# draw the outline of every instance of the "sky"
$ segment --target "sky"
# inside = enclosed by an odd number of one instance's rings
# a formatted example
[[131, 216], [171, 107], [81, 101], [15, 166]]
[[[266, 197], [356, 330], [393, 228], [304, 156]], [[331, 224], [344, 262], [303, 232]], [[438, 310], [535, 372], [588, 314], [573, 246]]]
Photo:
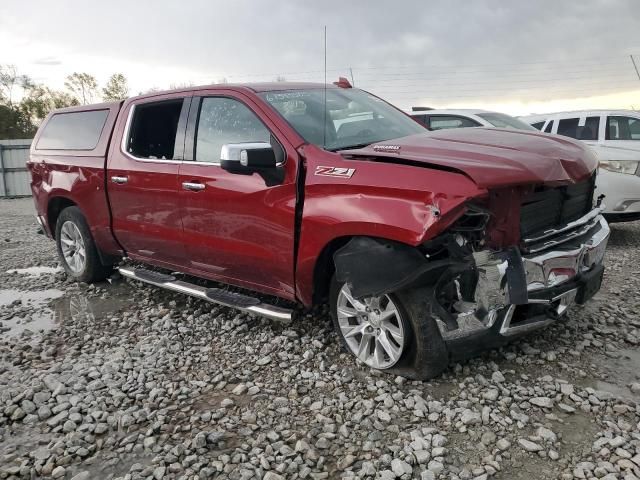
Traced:
[[107, 2], [92, 0], [4, 0], [0, 22], [0, 64], [14, 64], [18, 70], [51, 87], [63, 88], [65, 76], [76, 71], [94, 74], [103, 85], [113, 72], [126, 74], [132, 93], [187, 84], [270, 81], [282, 76], [288, 81], [324, 81], [324, 25], [327, 30], [327, 81], [335, 81], [341, 75], [353, 80], [354, 84], [388, 100], [399, 107], [478, 108], [501, 111], [515, 115], [577, 109], [608, 108], [640, 108], [640, 75], [633, 69], [632, 55], [640, 70], [640, 0], [473, 0], [339, 1], [219, 0], [111, 0]]

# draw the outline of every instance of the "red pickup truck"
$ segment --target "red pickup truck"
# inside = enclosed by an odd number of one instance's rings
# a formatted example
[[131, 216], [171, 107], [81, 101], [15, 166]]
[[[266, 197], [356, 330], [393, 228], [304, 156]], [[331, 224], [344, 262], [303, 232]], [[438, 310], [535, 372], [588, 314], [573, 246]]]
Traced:
[[38, 221], [46, 235], [56, 240], [61, 262], [69, 277], [84, 282], [100, 281], [117, 268], [123, 276], [274, 319], [291, 320], [293, 301], [306, 306], [328, 301], [337, 333], [346, 349], [368, 366], [413, 378], [429, 378], [441, 372], [450, 361], [553, 322], [575, 303], [585, 303], [600, 287], [609, 228], [601, 214], [603, 207], [595, 189], [596, 159], [581, 142], [533, 132], [478, 128], [430, 132], [382, 99], [341, 81], [334, 85], [280, 83], [199, 87], [145, 95], [118, 102], [56, 110], [46, 118], [33, 141], [29, 166]]

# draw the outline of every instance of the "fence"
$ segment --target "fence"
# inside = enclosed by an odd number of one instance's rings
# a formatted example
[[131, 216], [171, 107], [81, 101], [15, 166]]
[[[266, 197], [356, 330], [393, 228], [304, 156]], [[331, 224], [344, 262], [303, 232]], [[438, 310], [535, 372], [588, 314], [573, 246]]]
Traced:
[[19, 140], [0, 140], [0, 197], [10, 197], [29, 196], [31, 195], [29, 175], [26, 165], [29, 155], [29, 150], [31, 143], [31, 139], [23, 139]]

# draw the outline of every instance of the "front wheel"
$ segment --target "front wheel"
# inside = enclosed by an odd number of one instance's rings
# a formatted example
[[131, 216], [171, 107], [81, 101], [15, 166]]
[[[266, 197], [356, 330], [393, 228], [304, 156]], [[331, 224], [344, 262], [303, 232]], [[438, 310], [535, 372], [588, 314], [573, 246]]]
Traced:
[[58, 217], [56, 225], [56, 242], [59, 257], [63, 267], [68, 276], [77, 281], [89, 283], [104, 280], [112, 271], [111, 267], [105, 266], [101, 263], [96, 246], [91, 235], [87, 222], [79, 209], [75, 206], [65, 208]]
[[334, 277], [331, 288], [330, 303], [332, 318], [337, 332], [345, 349], [369, 367], [413, 379], [423, 380], [435, 377], [443, 371], [448, 364], [448, 352], [435, 321], [430, 315], [429, 300], [433, 297], [428, 287], [410, 289], [405, 291], [359, 299], [353, 297], [348, 284], [337, 282]]

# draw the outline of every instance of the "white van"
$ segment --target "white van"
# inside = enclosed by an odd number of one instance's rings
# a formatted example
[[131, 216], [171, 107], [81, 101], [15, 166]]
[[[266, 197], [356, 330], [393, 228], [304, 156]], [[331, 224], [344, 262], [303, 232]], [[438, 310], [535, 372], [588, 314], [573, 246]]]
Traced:
[[567, 136], [584, 141], [592, 147], [601, 162], [597, 181], [596, 194], [605, 196], [604, 202], [606, 206], [605, 215], [608, 221], [628, 221], [640, 219], [640, 112], [628, 110], [591, 110], [583, 111], [563, 112], [519, 117], [524, 121], [543, 132]]

